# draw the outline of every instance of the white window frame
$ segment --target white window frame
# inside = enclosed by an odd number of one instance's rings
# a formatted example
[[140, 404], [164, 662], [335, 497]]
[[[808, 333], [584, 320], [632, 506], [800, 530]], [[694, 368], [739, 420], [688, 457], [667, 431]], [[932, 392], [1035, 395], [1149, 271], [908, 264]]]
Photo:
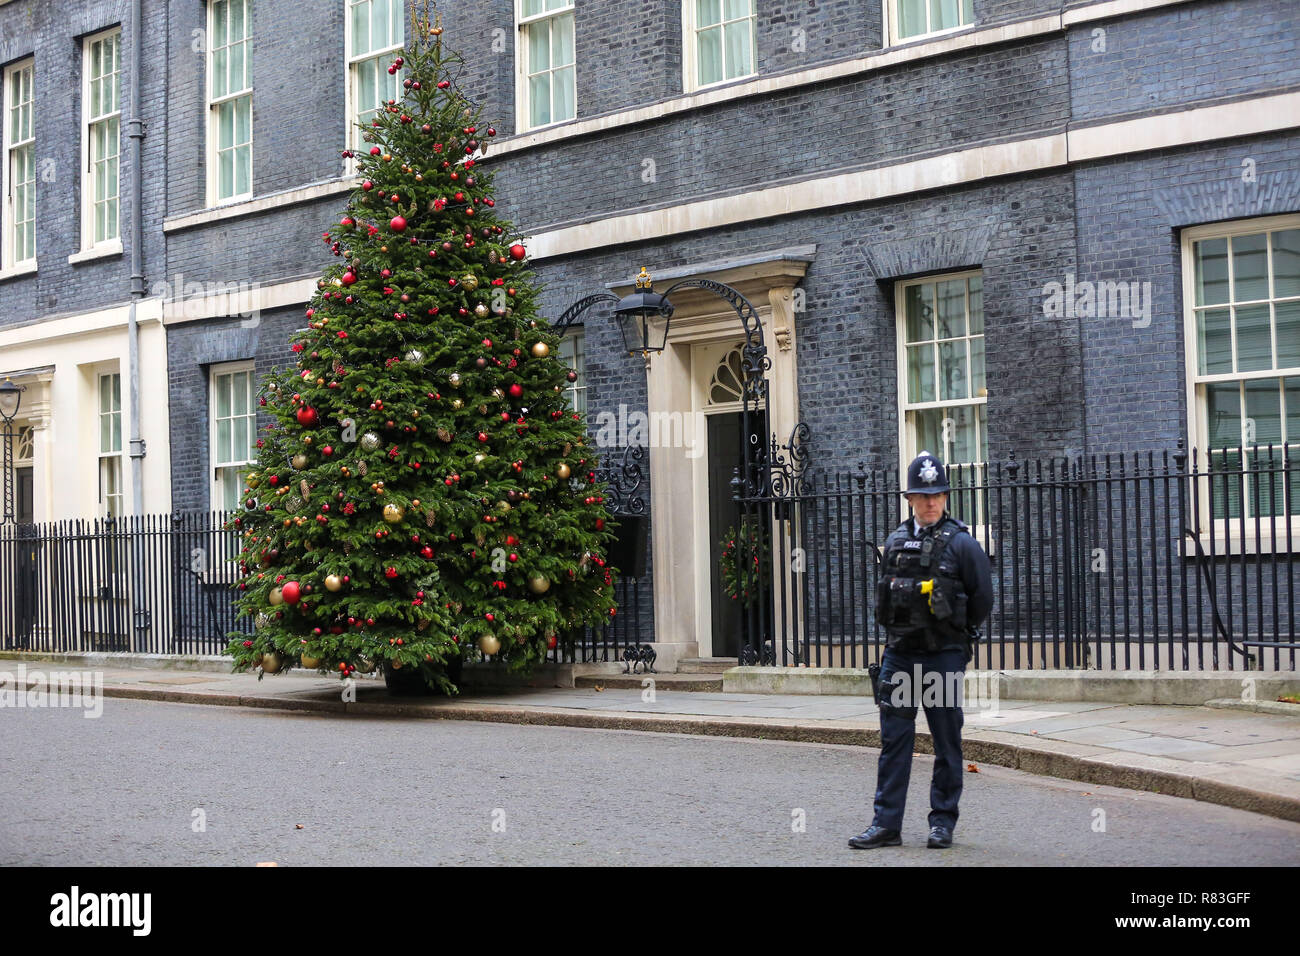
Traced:
[[[208, 405], [209, 439], [208, 449], [209, 455], [210, 511], [224, 510], [220, 469], [248, 465], [250, 470], [256, 460], [252, 458], [241, 461], [217, 461], [218, 404], [217, 399], [219, 378], [244, 372], [248, 372], [249, 410], [244, 416], [250, 419], [249, 444], [256, 442], [257, 410], [255, 379], [255, 363], [249, 360], [212, 365], [209, 369], [209, 401]], [[233, 406], [230, 418], [234, 419]]]
[[[984, 394], [964, 399], [939, 399], [938, 367], [936, 359], [935, 400], [930, 402], [910, 402], [908, 392], [908, 371], [906, 313], [906, 289], [917, 286], [984, 276], [981, 268], [897, 281], [894, 288], [899, 450], [900, 476], [905, 477], [910, 463], [921, 451], [929, 451], [943, 462], [946, 469], [952, 464], [946, 447], [922, 449], [917, 443], [916, 431], [909, 419], [910, 413], [930, 409], [952, 408], [958, 406], [985, 407], [984, 420], [985, 440], [987, 444], [987, 344], [985, 352], [985, 381]], [[979, 483], [987, 482], [988, 477], [987, 462], [959, 462], [965, 466], [975, 465]], [[967, 284], [967, 325], [965, 339], [969, 344], [972, 337], [969, 326], [970, 294]], [[901, 514], [905, 518], [908, 512], [907, 501], [902, 499]], [[972, 361], [968, 343], [967, 349], [968, 376]], [[979, 335], [987, 343], [987, 324]], [[987, 535], [976, 534], [983, 540]], [[984, 528], [982, 524], [972, 532]]]
[[[363, 54], [354, 56], [352, 52], [353, 37], [352, 24], [354, 8], [363, 4], [370, 7], [377, 2], [392, 2], [392, 0], [344, 0], [345, 47], [344, 51], [345, 111], [347, 130], [346, 140], [352, 150], [359, 151], [363, 145], [360, 132], [356, 124], [358, 118], [357, 69], [360, 64], [374, 59], [395, 58], [405, 47], [406, 10], [404, 0], [397, 0], [398, 22], [401, 28], [397, 43], [386, 47], [374, 48]], [[396, 89], [395, 99], [400, 100], [404, 92], [400, 84], [401, 72], [392, 78]], [[350, 175], [356, 171], [356, 161], [345, 161], [343, 174]], [[380, 76], [387, 76], [386, 71]]]
[[[122, 74], [121, 65], [122, 40], [120, 26], [85, 37], [82, 43], [82, 130], [82, 188], [81, 251], [121, 251], [121, 140], [122, 136], [121, 83]], [[116, 119], [118, 128], [116, 159], [117, 163], [116, 192], [114, 199], [117, 213], [115, 233], [98, 242], [95, 237], [96, 209], [99, 202], [95, 189], [95, 175], [92, 152], [92, 127]], [[94, 45], [114, 37], [117, 39], [115, 64], [116, 110], [91, 117], [91, 55]]]
[[[898, 4], [903, 0], [882, 0], [883, 20], [885, 27], [884, 34], [888, 46], [912, 43], [923, 39], [927, 40], [964, 30], [974, 25], [976, 21], [973, 8], [974, 0], [971, 0], [972, 8], [970, 21], [956, 26], [917, 34], [906, 37], [899, 36], [899, 27], [901, 23], [901, 15], [898, 11]], [[929, 22], [929, 4], [926, 0], [927, 26]]]
[[[16, 184], [12, 181], [15, 155], [19, 150], [31, 150], [32, 190], [36, 183], [35, 132], [36, 107], [34, 57], [30, 57], [5, 69], [0, 77], [3, 87], [0, 91], [0, 142], [3, 146], [3, 154], [0, 158], [0, 185], [2, 200], [0, 204], [0, 222], [3, 226], [0, 242], [3, 257], [0, 261], [0, 271], [11, 272], [34, 270], [36, 263], [36, 237], [33, 233], [32, 256], [18, 259], [15, 254], [17, 245], [16, 230], [18, 223]], [[11, 87], [12, 77], [24, 71], [31, 71], [31, 98], [29, 108], [31, 116], [31, 135], [19, 142], [13, 139], [13, 118], [10, 112], [18, 106], [11, 102]]]
[[[207, 144], [207, 205], [211, 207], [251, 199], [253, 195], [253, 174], [254, 140], [252, 127], [253, 91], [251, 63], [253, 47], [252, 34], [253, 0], [207, 0], [207, 35], [209, 39], [206, 61]], [[248, 190], [232, 192], [228, 197], [220, 194], [220, 162], [221, 158], [220, 125], [221, 106], [236, 102], [247, 98], [249, 115], [248, 164]], [[244, 5], [244, 36], [239, 42], [244, 46], [244, 69], [246, 82], [243, 88], [227, 92], [219, 97], [214, 96], [216, 78], [215, 65], [216, 54], [215, 41], [216, 33], [215, 26], [216, 10], [219, 3], [226, 4], [227, 12], [231, 4], [240, 3]], [[228, 42], [223, 49], [228, 49], [236, 44]], [[232, 148], [238, 150], [246, 144], [239, 144]], [[238, 181], [237, 172], [234, 179]]]
[[[96, 375], [96, 441], [97, 501], [101, 514], [106, 515], [111, 513], [116, 517], [120, 517], [125, 499], [125, 470], [123, 466], [123, 413], [124, 403], [120, 370], [102, 371]], [[118, 379], [117, 395], [118, 399], [116, 408], [105, 409], [103, 398], [104, 379]], [[103, 420], [107, 417], [116, 419], [117, 447], [105, 449], [103, 439]], [[105, 485], [105, 477], [108, 470], [115, 474], [117, 490], [116, 494], [108, 494]], [[109, 498], [116, 501], [116, 510], [111, 508]], [[110, 435], [114, 431], [110, 424]]]
[[[747, 19], [751, 22], [751, 72], [726, 79], [725, 40], [723, 44], [724, 78], [710, 83], [698, 83], [698, 31], [696, 6], [697, 0], [682, 0], [683, 72], [683, 90], [687, 93], [737, 82], [758, 75], [757, 24], [757, 0], [748, 0], [751, 13]], [[718, 0], [722, 5], [722, 24], [738, 22], [737, 18], [727, 21], [725, 13], [725, 0]]]
[[[1180, 241], [1184, 318], [1184, 345], [1188, 444], [1199, 451], [1198, 468], [1203, 475], [1208, 467], [1209, 434], [1204, 386], [1215, 382], [1289, 378], [1300, 374], [1300, 367], [1200, 375], [1199, 370], [1199, 340], [1195, 294], [1195, 244], [1200, 241], [1295, 229], [1300, 229], [1300, 214], [1291, 214], [1204, 225], [1182, 230]], [[1248, 513], [1249, 497], [1243, 494], [1240, 517], [1212, 518], [1210, 483], [1205, 477], [1199, 490], [1199, 522], [1202, 547], [1208, 550], [1212, 538], [1216, 552], [1232, 554], [1285, 551], [1288, 527], [1293, 549], [1300, 550], [1300, 516], [1259, 516], [1260, 531], [1257, 541], [1255, 533], [1256, 517]], [[1272, 320], [1271, 335], [1275, 362], [1277, 353], [1276, 313], [1271, 309]], [[1276, 303], [1279, 299], [1272, 295], [1273, 265], [1270, 251], [1268, 266], [1270, 286], [1269, 303]], [[1282, 424], [1286, 443], [1294, 445], [1298, 436], [1286, 435], [1285, 409]], [[1235, 364], [1236, 335], [1234, 322], [1231, 341]], [[1228, 257], [1228, 275], [1231, 283], [1233, 263]], [[1296, 296], [1287, 296], [1282, 301], [1298, 301]], [[1244, 540], [1241, 533], [1243, 522], [1246, 530]]]
[[[515, 32], [516, 94], [516, 129], [521, 132], [541, 129], [574, 121], [577, 117], [576, 19], [573, 0], [566, 0], [566, 6], [525, 17], [523, 10], [524, 0], [514, 0], [516, 28]], [[527, 34], [532, 26], [546, 21], [558, 19], [566, 15], [574, 20], [574, 62], [558, 69], [570, 68], [574, 75], [574, 116], [560, 119], [552, 119], [549, 123], [535, 125], [531, 123], [530, 69]], [[550, 85], [552, 114], [554, 114], [554, 81]], [[557, 70], [553, 63], [547, 72], [553, 75]]]

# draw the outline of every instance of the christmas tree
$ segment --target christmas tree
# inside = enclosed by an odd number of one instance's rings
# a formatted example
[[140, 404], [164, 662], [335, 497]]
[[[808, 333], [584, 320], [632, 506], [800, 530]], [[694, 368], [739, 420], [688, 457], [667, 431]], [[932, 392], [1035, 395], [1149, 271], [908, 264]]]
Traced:
[[400, 77], [404, 95], [383, 105], [361, 135], [365, 146], [355, 155], [360, 183], [325, 242], [342, 261], [326, 271], [306, 312], [307, 327], [291, 339], [298, 365], [270, 373], [258, 399], [272, 417], [245, 485], [244, 511], [229, 524], [241, 537], [239, 615], [256, 619], [252, 635], [233, 635], [228, 650], [238, 670], [282, 671], [296, 665], [348, 675], [382, 665], [386, 674], [455, 690], [447, 675], [461, 659], [484, 656], [526, 672], [568, 633], [607, 622], [616, 611], [605, 548], [613, 535], [583, 423], [567, 404], [564, 387], [576, 377], [557, 357], [558, 340], [536, 311], [538, 285], [526, 265], [526, 249], [494, 208], [490, 173], [475, 166], [495, 132], [457, 87], [454, 71], [460, 59], [443, 47], [442, 31], [427, 2], [412, 15], [413, 38], [388, 71]]

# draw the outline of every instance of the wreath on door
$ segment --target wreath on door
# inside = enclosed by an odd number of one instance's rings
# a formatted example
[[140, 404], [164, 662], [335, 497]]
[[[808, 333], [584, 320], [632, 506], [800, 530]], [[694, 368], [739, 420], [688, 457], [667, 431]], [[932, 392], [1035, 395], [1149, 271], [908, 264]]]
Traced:
[[719, 542], [720, 554], [719, 563], [724, 593], [744, 607], [752, 605], [763, 590], [770, 589], [770, 545], [761, 521], [753, 518], [742, 519], [739, 529], [734, 526], [727, 529]]

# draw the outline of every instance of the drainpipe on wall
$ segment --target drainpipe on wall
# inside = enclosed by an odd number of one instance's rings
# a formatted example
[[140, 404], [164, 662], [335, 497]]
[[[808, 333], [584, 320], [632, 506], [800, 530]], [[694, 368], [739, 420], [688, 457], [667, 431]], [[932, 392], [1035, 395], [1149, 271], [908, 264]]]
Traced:
[[130, 229], [131, 297], [128, 316], [129, 415], [131, 474], [133, 495], [132, 514], [143, 514], [143, 459], [146, 453], [145, 442], [141, 435], [139, 353], [137, 314], [137, 306], [146, 293], [142, 245], [143, 220], [142, 207], [142, 145], [144, 130], [141, 116], [142, 0], [132, 0], [130, 15], [131, 82], [130, 105], [130, 119], [127, 123], [129, 143], [129, 168], [131, 172], [131, 215]]

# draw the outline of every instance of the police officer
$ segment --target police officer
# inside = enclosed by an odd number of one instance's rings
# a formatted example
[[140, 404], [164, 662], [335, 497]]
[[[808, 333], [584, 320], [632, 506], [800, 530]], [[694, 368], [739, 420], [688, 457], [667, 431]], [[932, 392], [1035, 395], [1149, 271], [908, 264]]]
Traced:
[[905, 494], [914, 515], [886, 539], [881, 579], [877, 593], [877, 618], [888, 634], [877, 682], [882, 744], [872, 826], [848, 842], [854, 849], [899, 845], [911, 765], [918, 705], [924, 708], [934, 745], [935, 763], [931, 787], [928, 848], [950, 848], [963, 784], [961, 687], [975, 629], [988, 617], [993, 601], [989, 559], [966, 525], [946, 513], [949, 488], [943, 463], [924, 450], [909, 466]]

